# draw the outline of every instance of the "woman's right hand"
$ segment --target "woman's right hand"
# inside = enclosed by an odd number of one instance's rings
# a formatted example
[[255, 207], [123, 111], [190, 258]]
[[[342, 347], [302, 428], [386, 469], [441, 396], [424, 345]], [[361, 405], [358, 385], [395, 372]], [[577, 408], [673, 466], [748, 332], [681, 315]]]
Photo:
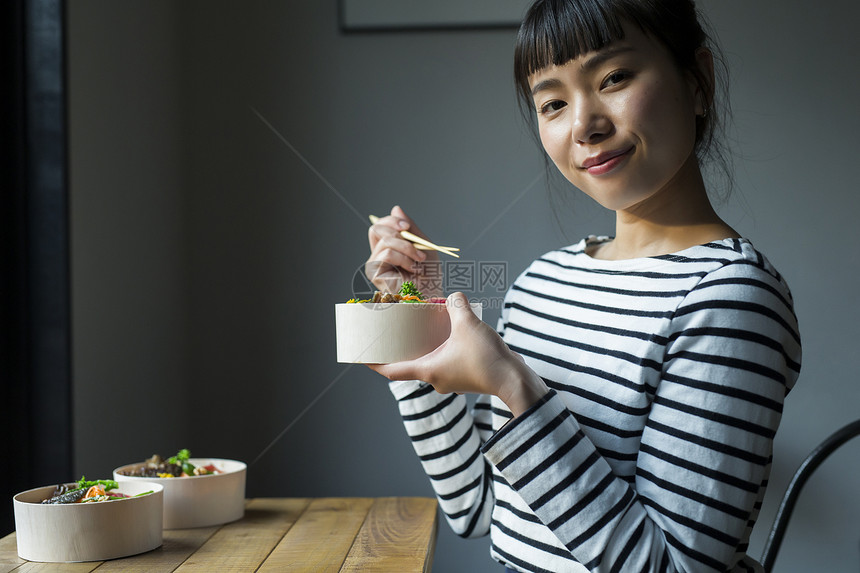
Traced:
[[384, 292], [397, 293], [403, 281], [411, 281], [422, 294], [429, 297], [442, 296], [442, 274], [439, 268], [440, 260], [437, 252], [418, 250], [412, 242], [400, 237], [400, 231], [406, 230], [423, 238], [430, 240], [414, 223], [398, 205], [391, 209], [390, 215], [381, 218], [370, 227], [368, 234], [371, 253], [365, 264], [365, 273], [377, 289]]

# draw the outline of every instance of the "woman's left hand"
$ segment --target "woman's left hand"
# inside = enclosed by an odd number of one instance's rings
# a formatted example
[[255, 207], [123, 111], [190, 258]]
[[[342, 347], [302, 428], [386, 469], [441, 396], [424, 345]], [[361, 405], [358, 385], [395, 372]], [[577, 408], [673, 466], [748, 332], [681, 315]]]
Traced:
[[422, 380], [432, 385], [439, 393], [477, 393], [495, 395], [504, 401], [515, 416], [526, 410], [548, 391], [542, 379], [524, 363], [521, 357], [509, 349], [499, 335], [472, 312], [467, 299], [462, 293], [455, 293], [448, 297], [446, 304], [451, 322], [451, 333], [448, 339], [432, 352], [414, 360], [382, 365], [368, 365], [374, 370], [391, 380]]

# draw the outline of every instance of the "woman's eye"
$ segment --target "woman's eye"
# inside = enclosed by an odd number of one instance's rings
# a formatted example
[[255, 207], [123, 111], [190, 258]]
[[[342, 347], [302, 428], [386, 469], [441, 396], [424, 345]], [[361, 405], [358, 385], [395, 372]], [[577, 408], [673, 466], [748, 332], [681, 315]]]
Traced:
[[610, 73], [605, 79], [602, 87], [610, 87], [620, 83], [629, 78], [632, 75], [626, 71], [621, 70]]
[[558, 100], [554, 100], [543, 104], [540, 108], [540, 113], [543, 115], [551, 114], [558, 111], [567, 105], [566, 102]]

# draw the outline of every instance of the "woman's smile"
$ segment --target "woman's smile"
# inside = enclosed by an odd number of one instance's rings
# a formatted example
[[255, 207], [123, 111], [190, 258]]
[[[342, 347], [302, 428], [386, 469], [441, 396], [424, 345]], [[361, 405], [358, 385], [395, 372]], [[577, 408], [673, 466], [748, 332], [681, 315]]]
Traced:
[[582, 162], [581, 169], [587, 171], [590, 175], [599, 176], [612, 172], [618, 167], [625, 163], [628, 158], [633, 154], [636, 148], [632, 145], [628, 147], [600, 153], [589, 157]]

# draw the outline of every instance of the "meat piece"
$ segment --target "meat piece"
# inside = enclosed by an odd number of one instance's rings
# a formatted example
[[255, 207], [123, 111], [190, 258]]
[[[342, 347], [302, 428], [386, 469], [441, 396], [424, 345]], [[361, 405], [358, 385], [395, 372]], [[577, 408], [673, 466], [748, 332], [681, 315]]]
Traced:
[[[52, 497], [42, 501], [43, 504], [62, 504], [75, 503], [81, 499], [86, 493], [88, 489], [83, 488], [72, 491], [58, 494], [55, 493]], [[58, 490], [62, 489], [58, 487]]]

